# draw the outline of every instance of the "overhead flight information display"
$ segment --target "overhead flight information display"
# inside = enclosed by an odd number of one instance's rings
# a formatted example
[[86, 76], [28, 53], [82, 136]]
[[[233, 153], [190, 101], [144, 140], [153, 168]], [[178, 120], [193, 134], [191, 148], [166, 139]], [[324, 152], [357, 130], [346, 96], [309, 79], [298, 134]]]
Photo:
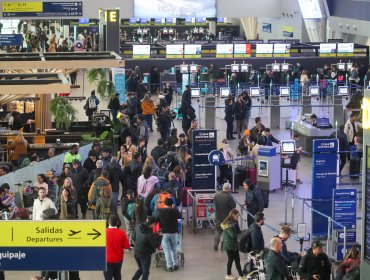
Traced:
[[83, 6], [82, 1], [76, 1], [74, 2], [3, 2], [2, 7], [3, 17], [75, 17], [79, 17], [83, 16]]

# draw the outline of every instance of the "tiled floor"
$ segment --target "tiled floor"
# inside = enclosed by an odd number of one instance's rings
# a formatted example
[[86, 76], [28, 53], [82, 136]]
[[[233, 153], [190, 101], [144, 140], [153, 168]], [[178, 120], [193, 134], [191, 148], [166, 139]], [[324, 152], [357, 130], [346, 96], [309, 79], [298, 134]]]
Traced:
[[[223, 279], [226, 273], [226, 253], [222, 251], [217, 252], [213, 251], [213, 235], [211, 229], [201, 229], [196, 234], [192, 234], [185, 227], [183, 242], [183, 248], [185, 255], [185, 266], [177, 272], [169, 273], [165, 272], [162, 268], [157, 268], [152, 264], [150, 279], [175, 279], [179, 280], [186, 279], [202, 279], [206, 280]], [[285, 197], [283, 191], [279, 190], [270, 194], [270, 206], [265, 211], [266, 223], [278, 229], [280, 222], [284, 222]], [[298, 196], [309, 198], [311, 195], [311, 178], [312, 174], [311, 169], [312, 164], [310, 157], [302, 157], [300, 167], [301, 177], [303, 181], [294, 191]], [[133, 258], [132, 252], [126, 252], [122, 272], [123, 280], [131, 279], [136, 269], [136, 264]], [[225, 124], [223, 120], [223, 109], [217, 109], [216, 128], [219, 132], [218, 140], [219, 142], [224, 138]], [[36, 274], [31, 272], [6, 272], [6, 280], [17, 280], [30, 279], [30, 276]], [[294, 200], [294, 227], [298, 222], [302, 222], [302, 202]], [[87, 279], [92, 280], [103, 279], [103, 273], [94, 271], [92, 272], [81, 272], [81, 279]], [[281, 140], [289, 138], [289, 130], [285, 130], [273, 131], [274, 136]], [[267, 227], [263, 227], [263, 231], [266, 244], [275, 233]], [[304, 212], [304, 220], [308, 225], [308, 230], [310, 229], [311, 217], [309, 210], [306, 206]], [[288, 242], [288, 248], [293, 251], [299, 249], [299, 243], [290, 239]], [[244, 200], [244, 190], [234, 194], [236, 199], [241, 202]], [[291, 217], [291, 201], [289, 198], [288, 203], [288, 222], [292, 222]], [[268, 113], [266, 110], [262, 115], [263, 123], [268, 124]], [[361, 240], [361, 223], [358, 221], [357, 240]], [[154, 132], [150, 139], [156, 140], [159, 136], [158, 132]], [[230, 145], [235, 149], [238, 141], [234, 140]], [[88, 96], [90, 91], [89, 86], [85, 85], [85, 91]], [[149, 149], [151, 149], [156, 141], [149, 141]], [[105, 110], [106, 101], [103, 101], [100, 108]], [[176, 127], [181, 128], [181, 122], [175, 121]], [[84, 115], [82, 109], [80, 109], [80, 120]], [[82, 107], [82, 103], [75, 102], [77, 107]], [[204, 121], [204, 111], [201, 110], [202, 118]], [[306, 241], [304, 247], [310, 246]], [[347, 165], [344, 173], [348, 172]], [[77, 76], [80, 81], [82, 75]], [[45, 259], [39, 261], [47, 261], [47, 255]], [[217, 103], [221, 106], [221, 100]]]

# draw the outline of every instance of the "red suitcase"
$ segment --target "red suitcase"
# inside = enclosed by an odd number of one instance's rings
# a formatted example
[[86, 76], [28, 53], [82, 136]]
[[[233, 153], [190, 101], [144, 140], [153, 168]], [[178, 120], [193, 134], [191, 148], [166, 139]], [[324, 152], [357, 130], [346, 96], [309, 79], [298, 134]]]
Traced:
[[256, 181], [257, 175], [257, 169], [255, 168], [247, 168], [246, 171], [246, 178], [250, 179], [253, 184], [256, 184], [257, 180]]
[[189, 202], [188, 199], [188, 192], [186, 191], [191, 190], [193, 189], [189, 187], [183, 187], [182, 192], [182, 207], [185, 207], [192, 206], [193, 202], [193, 198], [189, 195]]

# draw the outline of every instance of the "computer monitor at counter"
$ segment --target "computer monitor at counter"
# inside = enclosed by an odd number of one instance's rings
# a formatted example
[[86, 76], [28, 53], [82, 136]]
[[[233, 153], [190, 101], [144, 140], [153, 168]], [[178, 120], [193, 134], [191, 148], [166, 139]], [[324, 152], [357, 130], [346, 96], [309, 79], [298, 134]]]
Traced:
[[281, 154], [292, 154], [294, 153], [296, 149], [295, 148], [295, 141], [293, 140], [288, 140], [286, 141], [281, 141]]

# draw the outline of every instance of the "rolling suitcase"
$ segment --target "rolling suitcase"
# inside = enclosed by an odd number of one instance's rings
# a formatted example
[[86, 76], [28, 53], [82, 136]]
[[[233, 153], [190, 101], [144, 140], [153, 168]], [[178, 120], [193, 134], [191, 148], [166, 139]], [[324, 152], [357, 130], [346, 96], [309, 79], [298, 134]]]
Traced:
[[235, 169], [234, 180], [235, 178], [235, 187], [238, 188], [241, 186], [243, 186], [243, 182], [246, 177], [246, 175], [245, 168], [242, 166], [237, 166]]
[[358, 175], [360, 172], [361, 163], [361, 159], [357, 157], [351, 157], [350, 162], [350, 167], [349, 169], [351, 177], [349, 178], [354, 179], [358, 179], [359, 177], [360, 176], [355, 176], [353, 175]]
[[188, 199], [187, 191], [193, 189], [189, 187], [183, 187], [182, 192], [182, 207], [186, 207], [194, 205], [193, 204], [193, 199], [189, 194], [189, 202]]
[[246, 171], [246, 178], [250, 179], [253, 184], [256, 184], [257, 182], [257, 169], [255, 168], [247, 168]]

